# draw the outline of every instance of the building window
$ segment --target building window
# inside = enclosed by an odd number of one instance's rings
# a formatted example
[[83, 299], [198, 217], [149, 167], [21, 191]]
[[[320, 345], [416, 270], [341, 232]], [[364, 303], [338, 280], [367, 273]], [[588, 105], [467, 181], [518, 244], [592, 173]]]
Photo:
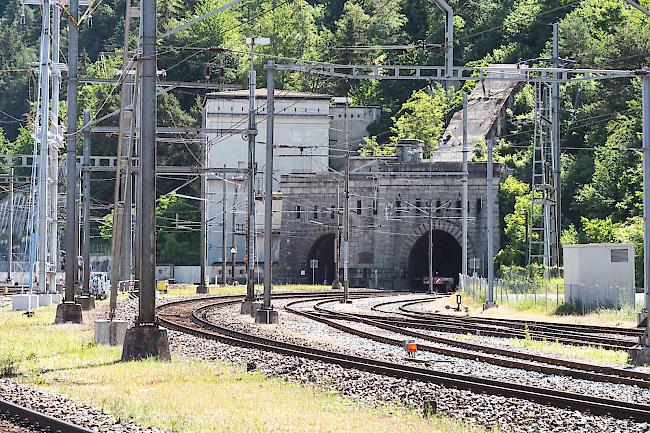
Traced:
[[331, 206], [331, 219], [335, 219], [335, 206]]
[[314, 220], [318, 220], [318, 206], [314, 206], [313, 212], [313, 216]]
[[442, 210], [441, 209], [441, 200], [437, 200], [436, 203], [436, 211], [434, 211], [438, 214], [440, 214]]
[[416, 209], [415, 210], [416, 215], [420, 215], [421, 211], [421, 203], [420, 199], [416, 199], [415, 204]]
[[357, 200], [357, 214], [359, 215], [361, 214], [361, 210], [362, 204], [361, 200]]
[[299, 206], [296, 206], [296, 219], [300, 219], [301, 210], [301, 206], [297, 205]]
[[480, 196], [476, 201], [476, 212], [477, 214], [481, 212], [482, 208], [482, 199]]
[[395, 205], [396, 209], [396, 213], [399, 214], [401, 213], [401, 200], [397, 199]]
[[462, 208], [462, 202], [461, 200], [457, 200], [456, 203], [456, 211], [457, 213], [461, 213], [462, 211], [461, 206]]
[[373, 206], [372, 213], [373, 215], [377, 215], [378, 211], [378, 204], [376, 199], [373, 199]]
[[610, 249], [611, 257], [611, 261], [612, 263], [623, 262], [628, 262], [628, 250], [626, 249], [612, 249], [611, 251]]

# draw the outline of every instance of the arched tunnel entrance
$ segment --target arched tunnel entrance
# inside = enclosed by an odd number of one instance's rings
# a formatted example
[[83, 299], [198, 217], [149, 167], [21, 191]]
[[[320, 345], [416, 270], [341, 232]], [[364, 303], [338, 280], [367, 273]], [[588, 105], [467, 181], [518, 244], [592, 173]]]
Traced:
[[[442, 277], [454, 277], [454, 285], [457, 285], [459, 274], [462, 270], [462, 250], [460, 245], [456, 239], [450, 234], [445, 231], [439, 230], [433, 230], [433, 276], [438, 275]], [[424, 278], [428, 277], [429, 271], [429, 233], [427, 232], [418, 239], [412, 248], [409, 257], [409, 279], [412, 289], [418, 290], [424, 290], [429, 287], [424, 283]]]
[[310, 266], [310, 261], [314, 259], [318, 260], [318, 267], [313, 270], [313, 279], [317, 285], [326, 281], [330, 283], [334, 280], [335, 274], [335, 265], [334, 261], [335, 247], [335, 234], [326, 234], [317, 239], [314, 243], [310, 251], [307, 261], [307, 276], [310, 282], [312, 281], [312, 270]]

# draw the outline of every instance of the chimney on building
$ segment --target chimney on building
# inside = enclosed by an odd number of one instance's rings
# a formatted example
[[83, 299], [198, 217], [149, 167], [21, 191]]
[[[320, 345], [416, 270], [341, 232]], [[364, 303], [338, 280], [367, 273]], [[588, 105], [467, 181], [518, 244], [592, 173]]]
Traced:
[[423, 141], [416, 139], [398, 139], [396, 146], [396, 155], [399, 162], [407, 163], [411, 162], [421, 162], [423, 158], [423, 149], [424, 145]]

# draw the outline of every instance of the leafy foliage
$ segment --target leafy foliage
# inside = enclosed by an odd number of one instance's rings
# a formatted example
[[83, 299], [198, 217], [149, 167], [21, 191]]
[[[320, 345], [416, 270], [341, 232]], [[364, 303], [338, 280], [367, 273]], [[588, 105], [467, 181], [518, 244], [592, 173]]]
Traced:
[[[263, 64], [266, 60], [368, 64], [443, 64], [443, 52], [435, 46], [444, 40], [444, 15], [431, 0], [328, 0], [246, 1], [159, 42], [158, 66], [172, 80], [245, 84], [248, 67], [246, 36], [270, 36], [272, 45], [255, 48], [259, 84], [264, 85]], [[562, 243], [608, 240], [634, 243], [641, 258], [640, 227], [642, 195], [642, 171], [640, 147], [640, 79], [581, 82], [562, 85]], [[620, 0], [449, 0], [455, 12], [455, 64], [480, 65], [528, 60], [533, 65], [545, 65], [551, 51], [551, 23], [559, 22], [561, 57], [574, 60], [577, 67], [633, 69], [647, 65], [650, 58], [650, 20]], [[454, 111], [459, 107], [463, 92], [471, 91], [475, 83], [467, 82], [454, 93], [429, 83], [410, 81], [347, 81], [294, 73], [278, 74], [278, 89], [349, 95], [356, 104], [382, 106], [382, 117], [369, 128], [370, 135], [360, 147], [362, 156], [394, 155], [394, 142], [401, 137], [424, 140], [426, 157], [434, 149]], [[34, 149], [32, 134], [36, 97], [32, 64], [37, 59], [41, 17], [38, 8], [25, 8], [24, 20], [19, 0], [0, 1], [0, 32], [4, 35], [0, 59], [0, 153], [31, 154]], [[525, 266], [526, 220], [531, 204], [529, 186], [532, 151], [533, 87], [524, 84], [514, 97], [501, 137], [495, 144], [495, 161], [506, 165], [513, 175], [504, 180], [499, 191], [502, 248], [497, 261], [504, 266]], [[103, 0], [80, 28], [80, 75], [111, 79], [122, 66], [122, 56], [111, 54], [122, 50], [125, 0]], [[188, 263], [196, 260], [197, 231], [176, 228], [176, 213], [181, 221], [197, 221], [198, 203], [164, 195], [158, 207], [159, 260]], [[160, 126], [199, 125], [205, 92], [180, 90], [158, 96], [158, 121]], [[225, 0], [158, 0], [158, 26], [161, 33], [226, 3]], [[119, 108], [119, 87], [108, 84], [80, 86], [80, 108], [89, 108], [96, 119]], [[102, 236], [110, 235], [110, 214], [107, 209], [113, 198], [113, 183], [109, 174], [96, 173], [92, 189], [93, 201], [101, 207], [94, 216], [106, 219], [99, 229]], [[164, 142], [156, 148], [160, 164], [197, 164], [198, 144]], [[183, 185], [179, 179], [160, 179], [157, 184], [159, 196], [174, 190], [193, 196], [198, 190], [198, 183]], [[93, 155], [115, 155], [116, 138], [93, 135]], [[484, 161], [487, 153], [484, 141], [477, 146], [473, 160]], [[129, 47], [132, 51], [137, 45], [138, 24], [134, 19]], [[375, 49], [375, 45], [412, 44], [404, 50]], [[117, 125], [117, 117], [111, 117], [104, 124]], [[642, 5], [650, 8], [649, 0], [640, 0]]]
[[449, 98], [444, 90], [440, 85], [436, 85], [434, 89], [430, 92], [423, 90], [415, 91], [407, 101], [402, 106], [401, 112], [398, 117], [393, 118], [394, 125], [391, 129], [394, 141], [401, 138], [413, 138], [421, 140], [425, 143], [425, 157], [428, 157], [437, 146], [438, 141], [444, 133], [445, 125], [444, 119], [448, 111], [450, 104]]

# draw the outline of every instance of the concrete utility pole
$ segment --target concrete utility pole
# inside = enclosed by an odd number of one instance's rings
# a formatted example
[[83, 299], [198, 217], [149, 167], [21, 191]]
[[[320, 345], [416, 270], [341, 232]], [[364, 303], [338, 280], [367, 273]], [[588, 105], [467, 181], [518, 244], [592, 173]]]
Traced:
[[[560, 264], [560, 248], [559, 241], [561, 233], [561, 162], [560, 129], [560, 85], [558, 81], [554, 81], [551, 85], [552, 139], [552, 143], [554, 151], [553, 156], [553, 182], [555, 189], [555, 233], [552, 234], [556, 239], [551, 243], [557, 247], [556, 253], [551, 255], [555, 263], [549, 264], [559, 270]], [[554, 68], [560, 68], [559, 45], [559, 36], [558, 23], [553, 23], [553, 48], [552, 59]], [[554, 72], [554, 78], [558, 79], [558, 74]]]
[[[82, 252], [84, 267], [81, 296], [80, 303], [82, 303], [81, 298], [88, 297], [90, 303], [94, 309], [94, 298], [90, 297], [90, 276], [91, 272], [90, 261], [91, 218], [90, 213], [90, 194], [91, 190], [90, 179], [91, 175], [90, 171], [91, 139], [91, 134], [89, 129], [85, 128], [83, 134], [83, 166], [82, 181], [83, 191], [82, 195], [83, 203], [83, 218]], [[91, 120], [90, 109], [84, 109], [83, 112], [84, 125], [88, 125]]]
[[246, 261], [247, 277], [246, 281], [247, 287], [245, 300], [242, 304], [241, 309], [241, 314], [254, 314], [259, 305], [254, 305], [254, 287], [255, 239], [256, 235], [255, 218], [255, 203], [254, 182], [256, 173], [255, 146], [256, 137], [258, 133], [255, 120], [256, 100], [256, 73], [254, 65], [254, 51], [255, 45], [268, 45], [269, 41], [267, 38], [247, 38], [246, 42], [250, 47], [249, 93], [249, 102], [248, 125], [247, 135], [248, 137], [248, 172], [247, 193], [248, 197], [247, 208], [247, 230]]
[[[639, 349], [632, 352], [632, 358], [634, 363], [641, 364], [650, 364], [650, 68], [644, 68], [645, 74], [643, 78], [642, 89], [642, 138], [644, 161], [644, 169], [643, 173], [644, 187], [643, 211], [644, 221], [644, 281], [645, 303], [645, 313], [646, 327], [643, 344]], [[630, 0], [624, 0], [629, 4], [639, 10], [646, 15], [650, 17], [650, 12], [636, 3]], [[643, 319], [643, 312], [640, 318], [640, 323]]]
[[156, 31], [156, 0], [141, 0], [141, 42], [142, 52], [139, 82], [141, 90], [140, 106], [141, 126], [140, 167], [142, 207], [138, 223], [141, 227], [140, 269], [141, 277], [139, 292], [139, 311], [135, 326], [127, 330], [122, 355], [123, 361], [153, 357], [169, 360], [170, 356], [167, 332], [155, 325], [155, 277], [156, 255], [156, 221], [155, 214], [156, 192], [155, 178], [156, 174], [156, 129], [157, 109], [156, 86], [157, 74]]
[[334, 269], [335, 273], [334, 280], [332, 284], [332, 289], [336, 290], [340, 289], [340, 254], [341, 228], [340, 195], [340, 183], [337, 179], [337, 196], [336, 219], [336, 231], [334, 243]]
[[[428, 284], [428, 293], [434, 293], [433, 270], [433, 214], [432, 210], [433, 206], [431, 206], [429, 210], [429, 225], [428, 248], [428, 275], [429, 279]], [[433, 204], [433, 202], [430, 203]]]
[[346, 102], [344, 115], [345, 119], [345, 165], [344, 188], [343, 221], [343, 293], [342, 303], [351, 303], [349, 296], [349, 236], [350, 232], [349, 227], [349, 198], [350, 194], [349, 190], [350, 174], [350, 156], [349, 123], [348, 125], [349, 117], [348, 109], [349, 103], [349, 94], [346, 98]]
[[[631, 352], [633, 362], [637, 364], [650, 364], [650, 68], [643, 68], [644, 73], [642, 85], [642, 137], [643, 159], [643, 208], [644, 230], [644, 271], [645, 319], [646, 323], [645, 332], [640, 346]], [[644, 319], [644, 315], [642, 311], [639, 318], [640, 325]]]
[[491, 137], [487, 139], [487, 257], [488, 279], [488, 290], [487, 299], [482, 309], [486, 309], [497, 306], [494, 297], [494, 224], [494, 192], [493, 169], [493, 147], [494, 139]]
[[14, 208], [14, 168], [11, 166], [10, 173], [11, 178], [10, 181], [9, 198], [8, 202], [9, 206], [9, 234], [8, 257], [8, 271], [6, 283], [11, 284], [12, 280], [12, 275], [11, 275], [13, 263], [13, 242]]
[[461, 180], [462, 184], [462, 274], [467, 276], [468, 270], [468, 151], [467, 134], [468, 98], [466, 92], [463, 96], [463, 136], [462, 140], [463, 152], [463, 163], [462, 168], [463, 172], [463, 176]]
[[[121, 88], [117, 152], [116, 157], [113, 221], [111, 244], [111, 287], [109, 307], [109, 318], [113, 321], [115, 313], [118, 284], [120, 279], [130, 279], [131, 274], [130, 270], [132, 250], [131, 246], [132, 216], [132, 183], [131, 172], [135, 132], [136, 127], [141, 124], [141, 116], [138, 110], [138, 98], [140, 94], [139, 83], [139, 74], [140, 68], [135, 65], [135, 56], [130, 49], [130, 23], [132, 18], [139, 18], [138, 9], [131, 7], [131, 0], [126, 0], [124, 25]], [[137, 204], [141, 205], [142, 186], [138, 190]], [[136, 249], [142, 250], [139, 237], [136, 241]], [[140, 270], [140, 263], [136, 259], [136, 275]], [[136, 206], [137, 212], [141, 212], [141, 206]], [[138, 182], [141, 182], [139, 173]]]
[[265, 191], [264, 234], [264, 295], [263, 304], [257, 312], [255, 316], [255, 322], [262, 324], [277, 324], [279, 320], [277, 311], [273, 310], [271, 303], [272, 279], [272, 234], [273, 200], [273, 157], [274, 135], [274, 105], [275, 83], [275, 64], [272, 60], [267, 62], [267, 114], [266, 147], [265, 176]]
[[228, 284], [227, 277], [227, 261], [226, 257], [227, 229], [227, 207], [226, 184], [226, 174], [224, 173], [222, 181], [222, 244], [221, 259], [222, 281], [223, 286], [226, 286]]
[[67, 104], [68, 108], [66, 141], [67, 145], [67, 154], [66, 167], [67, 171], [66, 194], [66, 206], [67, 210], [66, 227], [66, 253], [64, 302], [58, 305], [56, 314], [55, 323], [64, 323], [69, 322], [82, 323], [82, 307], [75, 301], [75, 292], [77, 287], [78, 265], [77, 259], [78, 255], [78, 209], [76, 204], [77, 188], [77, 173], [76, 140], [78, 114], [77, 99], [77, 78], [78, 69], [77, 65], [78, 53], [78, 0], [71, 0], [69, 4], [70, 10], [68, 40], [68, 77]]
[[237, 199], [239, 184], [235, 182], [235, 188], [233, 204], [232, 211], [232, 227], [231, 250], [230, 248], [231, 256], [232, 278], [233, 285], [237, 281], [235, 272], [236, 270], [237, 248], [236, 235], [237, 237], [236, 226], [236, 209]]
[[[199, 247], [200, 253], [200, 280], [195, 293], [203, 294], [208, 293], [208, 287], [206, 283], [206, 266], [207, 244], [207, 233], [206, 210], [207, 203], [206, 192], [206, 179], [207, 173], [201, 171], [200, 178], [200, 235]], [[202, 168], [205, 168], [207, 164], [207, 134], [201, 139], [201, 164]], [[207, 127], [207, 113], [205, 107], [202, 113], [204, 127]]]

